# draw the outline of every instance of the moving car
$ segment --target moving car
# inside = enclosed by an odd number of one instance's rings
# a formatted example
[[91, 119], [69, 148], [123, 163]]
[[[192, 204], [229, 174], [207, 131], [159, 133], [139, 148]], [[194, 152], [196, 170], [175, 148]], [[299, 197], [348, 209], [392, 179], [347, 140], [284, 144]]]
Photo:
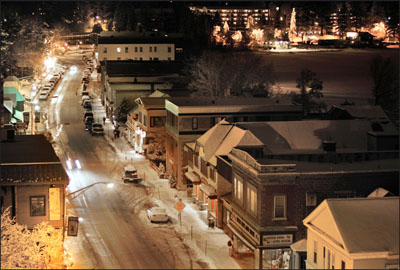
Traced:
[[124, 167], [122, 174], [122, 179], [124, 183], [130, 182], [137, 183], [141, 181], [141, 179], [138, 175], [136, 168], [132, 165], [127, 165], [129, 166]]
[[86, 109], [91, 110], [92, 109], [92, 105], [90, 100], [86, 100], [85, 102], [84, 100], [83, 107]]
[[84, 122], [86, 118], [87, 117], [89, 116], [94, 117], [93, 112], [88, 110], [88, 112], [87, 110], [84, 114]]
[[153, 207], [147, 210], [147, 216], [151, 222], [167, 222], [169, 221], [169, 217], [167, 213], [166, 214], [166, 209], [161, 207]]
[[94, 123], [94, 118], [91, 116], [87, 116], [85, 119], [85, 130], [89, 130], [89, 129], [92, 125], [93, 121]]

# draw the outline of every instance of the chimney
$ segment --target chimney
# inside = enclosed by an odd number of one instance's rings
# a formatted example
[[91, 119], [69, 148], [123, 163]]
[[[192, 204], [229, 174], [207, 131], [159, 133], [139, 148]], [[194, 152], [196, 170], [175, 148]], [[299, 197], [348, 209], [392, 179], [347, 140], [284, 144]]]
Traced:
[[8, 130], [7, 131], [7, 141], [14, 141], [15, 135], [15, 131], [14, 129], [10, 129]]
[[336, 142], [332, 141], [324, 141], [322, 142], [323, 146], [323, 150], [327, 152], [336, 152]]

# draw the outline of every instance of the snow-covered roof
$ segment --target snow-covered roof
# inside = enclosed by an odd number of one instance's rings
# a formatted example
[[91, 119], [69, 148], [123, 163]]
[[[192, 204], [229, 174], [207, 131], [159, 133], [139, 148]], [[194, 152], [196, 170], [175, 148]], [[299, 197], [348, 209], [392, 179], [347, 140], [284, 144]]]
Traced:
[[336, 240], [338, 245], [342, 245], [344, 249], [350, 253], [387, 252], [391, 255], [399, 255], [399, 197], [386, 197], [384, 198], [357, 198], [335, 199], [327, 199], [322, 203], [308, 216], [303, 221], [306, 226], [313, 228], [331, 237]]
[[165, 108], [165, 101], [166, 97], [140, 97], [141, 104], [146, 107], [161, 107]]
[[202, 146], [205, 156], [205, 160], [214, 165], [216, 165], [216, 155], [227, 155], [231, 151], [233, 147], [238, 146], [263, 146], [263, 143], [258, 139], [250, 131], [244, 130], [234, 125], [223, 119], [217, 124], [200, 137], [197, 139], [197, 143]]
[[306, 121], [265, 122], [258, 122], [236, 123], [239, 127], [250, 130], [253, 134], [263, 142], [268, 150], [274, 153], [291, 150], [313, 150], [322, 149], [322, 141], [332, 141], [336, 142], [336, 149], [352, 149], [367, 150], [367, 133], [372, 130], [370, 120], [308, 120]]
[[348, 106], [334, 106], [330, 109], [332, 110], [336, 108], [347, 111], [352, 117], [360, 119], [388, 119], [388, 117], [381, 107], [380, 106], [360, 105], [350, 105]]

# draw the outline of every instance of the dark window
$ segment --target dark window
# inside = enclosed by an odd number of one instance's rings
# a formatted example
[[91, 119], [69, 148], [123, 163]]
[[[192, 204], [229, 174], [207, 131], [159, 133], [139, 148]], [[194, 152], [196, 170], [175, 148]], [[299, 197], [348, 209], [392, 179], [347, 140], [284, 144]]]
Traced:
[[125, 53], [128, 53], [129, 49], [128, 47], [125, 47]]
[[138, 47], [135, 47], [135, 52], [138, 52]]
[[163, 127], [165, 124], [165, 117], [161, 117], [161, 116], [159, 117], [150, 117], [150, 127]]
[[158, 57], [154, 57], [154, 60], [157, 61], [160, 59]]
[[143, 47], [140, 47], [140, 52], [143, 52]]
[[192, 117], [192, 128], [193, 130], [198, 129], [198, 118], [196, 117]]
[[149, 47], [149, 52], [152, 52], [152, 47]]
[[143, 118], [143, 123], [145, 127], [146, 125], [146, 115], [144, 115]]
[[102, 52], [107, 53], [107, 48], [104, 48], [104, 51]]
[[30, 199], [30, 215], [33, 216], [46, 216], [45, 200], [45, 196], [31, 196]]
[[341, 269], [344, 270], [346, 269], [346, 265], [344, 261], [341, 261]]
[[168, 47], [168, 53], [171, 53], [172, 50], [171, 47]]
[[117, 57], [117, 60], [121, 60], [121, 58], [119, 57]]
[[139, 112], [139, 122], [142, 123], [142, 114], [143, 113]]
[[154, 52], [157, 52], [157, 47], [155, 45], [154, 50]]

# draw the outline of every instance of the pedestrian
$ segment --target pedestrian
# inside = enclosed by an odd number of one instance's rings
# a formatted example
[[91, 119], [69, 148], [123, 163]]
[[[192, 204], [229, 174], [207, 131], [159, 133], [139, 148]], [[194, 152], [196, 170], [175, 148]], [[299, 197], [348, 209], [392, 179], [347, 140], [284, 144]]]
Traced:
[[103, 125], [105, 125], [106, 117], [103, 117]]
[[229, 240], [227, 244], [229, 249], [229, 254], [232, 258], [233, 254], [233, 246], [231, 241]]
[[113, 132], [114, 136], [114, 139], [118, 138], [117, 137], [117, 130], [115, 128]]
[[120, 130], [119, 129], [115, 130], [117, 131], [117, 138], [121, 137], [120, 136]]

